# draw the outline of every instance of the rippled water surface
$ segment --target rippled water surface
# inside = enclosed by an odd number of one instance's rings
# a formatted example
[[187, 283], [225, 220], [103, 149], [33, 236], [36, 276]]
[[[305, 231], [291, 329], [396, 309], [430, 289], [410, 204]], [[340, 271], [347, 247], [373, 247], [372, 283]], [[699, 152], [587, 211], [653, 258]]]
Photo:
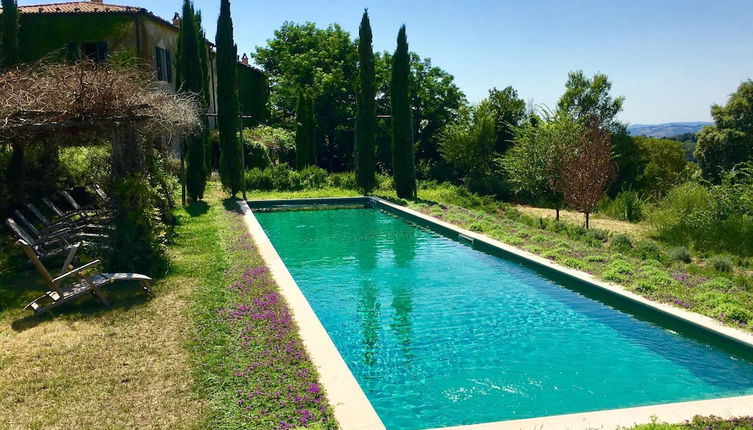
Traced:
[[388, 429], [419, 429], [738, 395], [753, 394], [753, 364], [587, 298], [544, 277], [521, 264], [490, 256], [375, 209], [256, 213], [256, 216]]

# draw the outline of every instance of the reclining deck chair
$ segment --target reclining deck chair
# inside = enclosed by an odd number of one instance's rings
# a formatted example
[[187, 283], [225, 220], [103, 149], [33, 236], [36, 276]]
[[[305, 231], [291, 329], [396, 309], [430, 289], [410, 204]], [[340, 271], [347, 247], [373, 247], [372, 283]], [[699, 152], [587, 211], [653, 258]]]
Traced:
[[68, 242], [69, 231], [65, 230], [61, 230], [46, 236], [39, 236], [35, 237], [20, 227], [11, 217], [5, 220], [5, 225], [9, 228], [17, 240], [23, 240], [39, 260], [43, 260], [67, 254], [66, 262], [61, 270], [61, 273], [65, 272], [66, 268], [74, 261], [77, 251], [81, 247], [81, 243], [72, 244]]
[[96, 218], [111, 218], [110, 210], [104, 207], [98, 208], [91, 204], [85, 205], [80, 205], [73, 197], [68, 191], [64, 191], [61, 193], [65, 199], [68, 203], [73, 209], [75, 211], [91, 214]]
[[68, 270], [54, 278], [38, 258], [31, 245], [23, 240], [18, 240], [18, 244], [25, 252], [50, 289], [48, 292], [28, 304], [24, 309], [32, 309], [36, 315], [40, 315], [65, 303], [70, 302], [89, 294], [94, 295], [105, 307], [110, 305], [101, 292], [101, 288], [118, 281], [136, 281], [140, 283], [144, 291], [149, 295], [153, 295], [150, 283], [152, 279], [144, 275], [132, 273], [101, 273], [87, 277], [84, 273], [101, 263], [99, 259], [79, 267]]
[[[52, 231], [62, 229], [67, 229], [73, 232], [80, 233], [84, 235], [88, 235], [87, 231], [100, 231], [106, 228], [104, 226], [90, 222], [90, 220], [83, 218], [79, 218], [79, 220], [74, 220], [78, 215], [77, 213], [65, 215], [53, 221], [48, 218], [32, 203], [27, 203], [26, 206], [29, 210], [41, 223], [44, 227], [44, 229]], [[93, 238], [100, 237], [97, 233], [91, 233]]]

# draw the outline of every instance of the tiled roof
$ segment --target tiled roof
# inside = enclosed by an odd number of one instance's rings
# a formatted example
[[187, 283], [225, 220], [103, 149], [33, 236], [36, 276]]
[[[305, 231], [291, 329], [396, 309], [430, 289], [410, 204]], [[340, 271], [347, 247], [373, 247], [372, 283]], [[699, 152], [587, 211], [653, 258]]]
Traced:
[[140, 7], [112, 5], [89, 1], [79, 1], [77, 2], [71, 2], [35, 5], [23, 6], [18, 7], [19, 12], [24, 13], [98, 13], [109, 12], [132, 13], [146, 12], [146, 9]]

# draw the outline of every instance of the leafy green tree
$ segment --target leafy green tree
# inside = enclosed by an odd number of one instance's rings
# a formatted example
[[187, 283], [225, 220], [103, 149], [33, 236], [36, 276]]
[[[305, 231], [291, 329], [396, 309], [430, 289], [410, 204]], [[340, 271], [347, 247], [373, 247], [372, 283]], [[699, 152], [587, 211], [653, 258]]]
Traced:
[[511, 144], [514, 137], [514, 129], [522, 124], [526, 117], [526, 105], [525, 101], [519, 98], [517, 91], [510, 86], [500, 90], [493, 88], [489, 91], [488, 102], [494, 114], [496, 141], [495, 148], [498, 153], [503, 154]]
[[220, 14], [218, 21], [216, 38], [217, 54], [217, 65], [218, 127], [220, 134], [220, 175], [223, 186], [234, 197], [242, 188], [243, 175], [241, 162], [242, 152], [238, 134], [239, 102], [237, 88], [237, 49], [233, 39], [233, 26], [229, 0], [221, 0]]
[[355, 152], [356, 184], [366, 193], [372, 192], [376, 185], [376, 150], [375, 146], [377, 121], [376, 114], [376, 96], [375, 63], [372, 45], [372, 33], [368, 15], [368, 11], [364, 11], [359, 30], [358, 50], [359, 54], [359, 79], [358, 106], [356, 118], [356, 143]]
[[695, 154], [704, 177], [713, 182], [718, 183], [723, 176], [723, 172], [733, 169], [736, 165], [753, 160], [753, 80], [747, 80], [740, 84], [736, 92], [731, 95], [726, 106], [712, 105], [711, 112], [715, 122], [714, 126], [704, 128], [699, 134]]
[[409, 87], [410, 69], [410, 59], [405, 24], [400, 28], [397, 40], [397, 46], [392, 63], [391, 94], [392, 120], [392, 138], [393, 174], [396, 193], [399, 198], [412, 199], [416, 198], [416, 186], [414, 152], [411, 122], [410, 91]]
[[294, 133], [288, 130], [283, 128], [261, 125], [251, 129], [246, 129], [243, 131], [244, 139], [266, 147], [273, 164], [284, 164], [295, 165], [296, 142]]
[[583, 71], [570, 72], [566, 84], [566, 91], [560, 98], [557, 105], [558, 111], [569, 115], [576, 120], [585, 123], [596, 117], [603, 124], [609, 128], [615, 123], [617, 114], [623, 109], [624, 97], [612, 97], [610, 93], [612, 84], [606, 75], [598, 73], [590, 79], [586, 77]]
[[[178, 68], [180, 78], [179, 87], [180, 92], [194, 93], [205, 111], [206, 106], [204, 105], [206, 93], [205, 73], [202, 69], [201, 52], [203, 41], [199, 39], [201, 33], [197, 28], [195, 18], [195, 12], [193, 4], [190, 0], [184, 0], [179, 37], [178, 56]], [[206, 127], [195, 136], [185, 136], [185, 147], [187, 151], [187, 164], [185, 176], [188, 197], [196, 201], [203, 198], [207, 178], [205, 157], [208, 141], [206, 131]]]
[[320, 163], [333, 171], [353, 167], [353, 120], [356, 103], [355, 83], [358, 77], [358, 50], [349, 33], [336, 24], [320, 30], [313, 23], [297, 24], [286, 21], [266, 46], [258, 47], [253, 57], [270, 77], [270, 102], [272, 109], [271, 123], [294, 129], [297, 109], [298, 89], [305, 88], [314, 90], [316, 123], [318, 146], [324, 150], [320, 156]]
[[684, 151], [680, 142], [664, 139], [658, 139], [647, 137], [634, 137], [639, 149], [641, 163], [638, 179], [639, 189], [649, 196], [655, 198], [662, 198], [668, 193], [670, 189], [682, 183], [685, 178], [686, 163]]
[[13, 67], [19, 63], [20, 59], [18, 37], [19, 25], [17, 4], [16, 0], [2, 0], [1, 4], [3, 12], [0, 16], [0, 30], [1, 34], [0, 41], [0, 67], [5, 68]]
[[[440, 161], [439, 146], [439, 137], [443, 128], [457, 119], [462, 108], [466, 106], [467, 102], [465, 95], [454, 82], [454, 77], [442, 69], [433, 65], [430, 58], [422, 58], [413, 51], [410, 55], [411, 61], [411, 74], [410, 83], [411, 105], [413, 117], [413, 128], [415, 136], [416, 158], [423, 160]], [[385, 94], [390, 92], [385, 90]]]
[[625, 97], [615, 97], [611, 95], [612, 83], [605, 74], [597, 73], [591, 78], [586, 77], [583, 71], [579, 70], [569, 73], [565, 91], [558, 101], [557, 108], [558, 112], [569, 115], [580, 123], [585, 124], [596, 118], [611, 134], [614, 159], [618, 167], [618, 174], [609, 191], [610, 195], [616, 195], [620, 190], [637, 186], [636, 182], [638, 173], [639, 156], [636, 144], [627, 131], [627, 127], [618, 121], [616, 117], [622, 111]]
[[536, 125], [526, 124], [515, 129], [514, 144], [505, 154], [500, 161], [511, 187], [514, 192], [531, 198], [535, 201], [553, 205], [558, 219], [560, 210], [564, 202], [563, 189], [565, 161], [574, 152], [578, 142], [579, 125], [568, 115], [559, 113], [552, 116], [548, 114], [545, 121], [536, 121]]
[[[415, 144], [415, 155], [417, 162], [421, 162], [433, 171], [424, 173], [439, 173], [445, 163], [439, 151], [440, 137], [444, 128], [459, 118], [467, 103], [466, 97], [454, 82], [454, 77], [439, 67], [433, 65], [430, 58], [421, 58], [416, 52], [411, 52], [410, 94]], [[390, 104], [392, 54], [387, 52], [375, 54], [377, 89], [377, 113], [390, 113]], [[377, 156], [378, 164], [383, 170], [387, 170], [391, 163], [391, 125], [389, 119], [380, 119], [377, 125]]]
[[440, 138], [440, 152], [445, 160], [454, 167], [466, 186], [473, 191], [488, 194], [493, 191], [489, 181], [498, 181], [495, 146], [497, 140], [496, 119], [494, 110], [488, 100], [484, 100], [480, 105], [469, 108], [463, 118], [448, 126], [443, 131]]

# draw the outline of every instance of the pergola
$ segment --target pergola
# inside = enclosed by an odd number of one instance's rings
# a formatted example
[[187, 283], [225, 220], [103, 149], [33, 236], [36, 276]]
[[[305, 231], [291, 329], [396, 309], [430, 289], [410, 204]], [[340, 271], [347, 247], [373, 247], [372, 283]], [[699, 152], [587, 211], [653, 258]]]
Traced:
[[54, 150], [58, 145], [109, 140], [112, 144], [112, 174], [114, 183], [130, 175], [139, 175], [145, 171], [145, 150], [155, 139], [191, 133], [201, 127], [198, 104], [190, 95], [172, 93], [162, 88], [150, 75], [136, 67], [106, 66], [87, 62], [72, 64], [38, 64], [22, 69], [9, 70], [0, 76], [0, 142], [12, 145], [15, 158], [23, 157], [24, 146], [33, 143], [42, 143]]

